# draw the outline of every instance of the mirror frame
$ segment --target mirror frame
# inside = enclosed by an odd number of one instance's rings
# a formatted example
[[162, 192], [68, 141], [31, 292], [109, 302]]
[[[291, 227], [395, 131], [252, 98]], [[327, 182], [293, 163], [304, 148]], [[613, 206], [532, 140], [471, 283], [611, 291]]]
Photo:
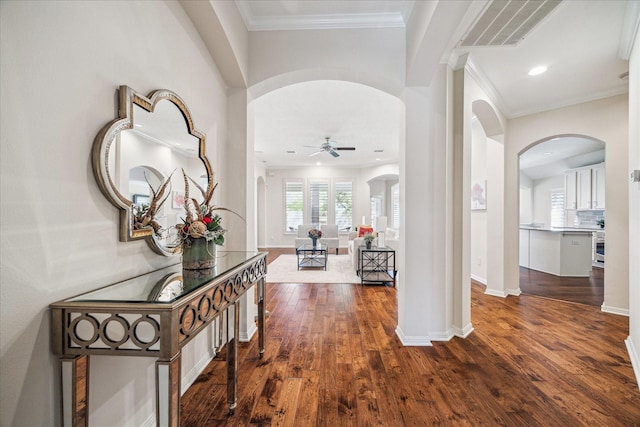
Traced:
[[124, 196], [117, 187], [111, 177], [111, 172], [109, 168], [109, 152], [112, 144], [120, 132], [134, 128], [134, 105], [152, 113], [159, 101], [166, 100], [172, 102], [180, 111], [184, 119], [189, 134], [198, 139], [199, 143], [198, 155], [205, 167], [209, 188], [213, 183], [213, 172], [209, 161], [206, 156], [206, 136], [195, 128], [191, 114], [183, 99], [173, 92], [165, 89], [154, 90], [147, 96], [138, 93], [126, 85], [121, 85], [118, 90], [118, 110], [117, 117], [105, 125], [96, 136], [92, 149], [92, 164], [95, 177], [100, 189], [105, 196], [119, 211], [119, 241], [124, 242], [145, 239], [150, 247], [158, 254], [167, 256], [179, 253], [180, 249], [161, 245], [156, 239], [152, 228], [135, 229], [133, 225], [133, 201]]

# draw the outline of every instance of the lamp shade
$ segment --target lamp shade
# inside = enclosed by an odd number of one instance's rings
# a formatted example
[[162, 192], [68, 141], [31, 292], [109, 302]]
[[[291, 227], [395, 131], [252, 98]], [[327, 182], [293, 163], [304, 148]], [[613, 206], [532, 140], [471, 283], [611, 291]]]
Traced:
[[387, 217], [385, 216], [381, 216], [376, 218], [375, 230], [379, 232], [385, 232], [387, 228]]

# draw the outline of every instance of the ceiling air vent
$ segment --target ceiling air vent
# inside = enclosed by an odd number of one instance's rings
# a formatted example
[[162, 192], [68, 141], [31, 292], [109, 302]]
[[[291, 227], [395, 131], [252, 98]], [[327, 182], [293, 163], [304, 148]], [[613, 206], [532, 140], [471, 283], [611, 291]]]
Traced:
[[464, 47], [481, 46], [503, 46], [516, 45], [538, 24], [560, 4], [561, 0], [492, 0], [461, 41], [460, 46]]

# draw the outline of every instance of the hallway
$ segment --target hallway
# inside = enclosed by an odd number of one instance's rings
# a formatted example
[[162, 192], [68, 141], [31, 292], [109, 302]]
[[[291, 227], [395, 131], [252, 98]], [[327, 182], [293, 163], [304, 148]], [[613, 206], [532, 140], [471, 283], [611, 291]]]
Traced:
[[475, 330], [467, 339], [455, 338], [448, 342], [434, 342], [432, 347], [403, 347], [395, 335], [397, 298], [396, 288], [347, 284], [268, 284], [267, 348], [264, 360], [258, 359], [256, 338], [240, 346], [239, 401], [234, 417], [227, 414], [224, 355], [213, 360], [182, 398], [181, 426], [246, 425], [322, 426], [361, 426], [365, 425], [406, 426], [433, 425], [584, 426], [590, 425], [627, 426], [640, 424], [640, 394], [624, 344], [628, 331], [628, 318], [602, 313], [599, 308], [530, 296], [500, 298], [484, 295], [484, 286], [472, 282], [472, 320]]

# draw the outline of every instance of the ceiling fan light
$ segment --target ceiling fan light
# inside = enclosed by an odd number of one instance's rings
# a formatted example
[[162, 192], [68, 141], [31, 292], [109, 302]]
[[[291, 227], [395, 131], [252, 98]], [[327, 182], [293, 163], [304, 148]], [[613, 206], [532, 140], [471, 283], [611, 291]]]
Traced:
[[530, 76], [536, 76], [542, 74], [548, 70], [549, 69], [545, 66], [537, 66], [533, 68], [528, 72], [529, 77]]

